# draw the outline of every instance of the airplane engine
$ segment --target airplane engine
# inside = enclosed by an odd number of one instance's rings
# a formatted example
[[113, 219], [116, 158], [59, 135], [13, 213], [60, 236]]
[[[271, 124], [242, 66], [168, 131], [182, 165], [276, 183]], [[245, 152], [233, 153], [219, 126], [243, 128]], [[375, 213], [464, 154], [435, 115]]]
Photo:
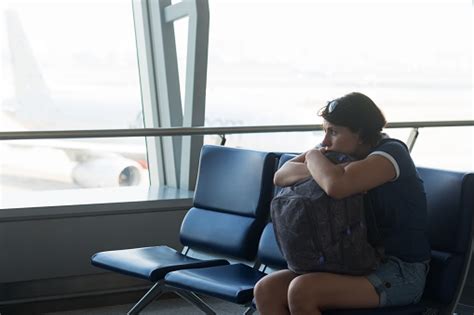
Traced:
[[75, 183], [83, 187], [91, 188], [96, 187], [110, 187], [129, 186], [140, 185], [142, 174], [142, 166], [135, 161], [121, 157], [113, 157], [92, 159], [87, 161], [81, 162], [76, 165], [72, 171], [72, 177]]

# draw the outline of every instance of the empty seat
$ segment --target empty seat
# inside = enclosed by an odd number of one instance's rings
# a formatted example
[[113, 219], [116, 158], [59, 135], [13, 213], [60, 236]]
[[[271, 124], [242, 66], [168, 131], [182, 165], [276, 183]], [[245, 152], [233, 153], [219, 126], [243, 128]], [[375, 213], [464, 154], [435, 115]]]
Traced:
[[[265, 271], [266, 267], [278, 269], [286, 268], [287, 264], [281, 253], [276, 241], [272, 223], [268, 223], [263, 232], [258, 245], [257, 262], [254, 267], [243, 264], [235, 264], [222, 266], [193, 269], [188, 269], [180, 270], [168, 273], [165, 278], [166, 285], [185, 290], [204, 294], [222, 299], [233, 303], [245, 305], [250, 307], [248, 313], [252, 312], [253, 289], [255, 285], [262, 277], [266, 275]], [[278, 168], [296, 155], [293, 154], [280, 154]], [[273, 193], [278, 193], [279, 189], [275, 187]], [[257, 268], [262, 264], [263, 268]]]
[[[180, 270], [168, 273], [165, 277], [165, 281], [167, 285], [177, 288], [204, 294], [222, 299], [231, 302], [250, 306], [253, 298], [253, 289], [256, 283], [266, 274], [254, 267], [239, 263], [230, 265], [195, 269]], [[259, 243], [258, 254], [258, 261], [264, 265], [279, 269], [286, 267], [286, 263], [278, 247], [274, 234], [272, 223], [268, 223], [263, 232]]]
[[[268, 217], [273, 186], [272, 182], [276, 164], [276, 154], [215, 146], [203, 146], [201, 153], [198, 177], [192, 207], [187, 213], [181, 225], [180, 240], [183, 245], [194, 250], [247, 260], [253, 260], [256, 256], [258, 241]], [[162, 280], [168, 272], [185, 268], [207, 267], [228, 264], [228, 260], [220, 259], [201, 260], [190, 257], [167, 246], [158, 246], [108, 251], [98, 253], [92, 256], [91, 262], [95, 266], [131, 276], [148, 280], [156, 283], [138, 303], [130, 310], [129, 314], [136, 314], [167, 289]], [[196, 296], [190, 293], [178, 292], [201, 307], [207, 308]]]

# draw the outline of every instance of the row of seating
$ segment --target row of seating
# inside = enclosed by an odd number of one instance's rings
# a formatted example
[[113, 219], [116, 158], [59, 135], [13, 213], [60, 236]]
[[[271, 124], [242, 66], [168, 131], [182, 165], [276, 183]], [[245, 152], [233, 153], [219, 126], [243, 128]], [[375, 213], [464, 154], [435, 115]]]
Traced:
[[[255, 308], [252, 302], [254, 284], [265, 275], [266, 266], [275, 269], [286, 268], [286, 263], [276, 243], [272, 225], [269, 221], [269, 204], [276, 190], [273, 184], [273, 176], [276, 169], [289, 159], [292, 155], [205, 145], [202, 149], [197, 183], [192, 207], [183, 220], [179, 238], [184, 247], [183, 251], [179, 252], [167, 246], [158, 246], [100, 252], [92, 256], [92, 265], [124, 274], [148, 280], [155, 284], [127, 314], [137, 314], [146, 306], [164, 292], [173, 291], [196, 306], [207, 314], [216, 314], [196, 293], [201, 293], [246, 306], [246, 314], [254, 313]], [[438, 310], [442, 314], [451, 314], [458, 300], [470, 263], [472, 240], [472, 220], [474, 184], [474, 175], [435, 169], [417, 168], [425, 182], [429, 211], [429, 236], [432, 247], [432, 262], [422, 303], [403, 307], [351, 310], [326, 310], [325, 315], [374, 314], [421, 314], [429, 309]], [[190, 253], [197, 251], [212, 255], [216, 259], [199, 259], [191, 257]], [[254, 266], [234, 261], [255, 261]]]

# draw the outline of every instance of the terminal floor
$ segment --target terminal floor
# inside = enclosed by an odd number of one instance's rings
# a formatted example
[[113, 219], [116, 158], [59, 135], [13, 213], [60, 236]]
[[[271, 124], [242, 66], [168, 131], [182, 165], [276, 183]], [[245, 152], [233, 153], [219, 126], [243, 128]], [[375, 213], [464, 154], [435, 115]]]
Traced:
[[[187, 302], [179, 298], [170, 298], [156, 301], [143, 310], [140, 314], [143, 315], [198, 315], [205, 314]], [[125, 305], [120, 305], [96, 308], [57, 312], [47, 313], [44, 315], [113, 315], [126, 314], [134, 304], [123, 304]], [[205, 301], [215, 310], [217, 314], [234, 315], [241, 314], [245, 311], [244, 307], [213, 298], [204, 298]], [[462, 304], [459, 304], [454, 315], [474, 315], [474, 307]], [[259, 313], [255, 311], [254, 315], [258, 315]]]
[[[140, 315], [198, 315], [205, 314], [192, 305], [180, 298], [170, 298], [156, 301], [143, 310]], [[60, 312], [46, 313], [46, 315], [113, 315], [126, 314], [129, 309], [134, 305], [132, 304], [121, 305], [104, 307]], [[212, 298], [204, 298], [205, 301], [215, 310], [217, 314], [234, 315], [240, 315], [244, 313], [245, 309], [244, 307]], [[258, 311], [253, 314], [258, 315]]]

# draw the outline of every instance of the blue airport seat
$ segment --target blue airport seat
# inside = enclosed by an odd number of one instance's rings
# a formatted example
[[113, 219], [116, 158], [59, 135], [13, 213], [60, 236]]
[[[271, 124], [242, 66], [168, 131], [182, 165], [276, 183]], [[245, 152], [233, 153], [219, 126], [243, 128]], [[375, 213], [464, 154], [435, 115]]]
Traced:
[[[192, 207], [183, 219], [180, 232], [180, 242], [189, 249], [211, 253], [215, 255], [247, 260], [255, 259], [259, 239], [268, 218], [273, 186], [273, 176], [276, 166], [277, 158], [275, 154], [271, 153], [217, 146], [203, 146], [201, 153], [198, 177]], [[223, 265], [228, 265], [228, 261], [223, 259], [198, 260], [190, 257], [167, 246], [159, 246], [107, 251], [97, 253], [91, 257], [91, 262], [95, 266], [156, 283], [139, 302], [130, 310], [129, 314], [136, 314], [163, 292], [171, 290], [164, 283], [163, 278], [169, 272], [174, 270]], [[176, 290], [178, 294], [193, 302], [204, 311], [209, 310], [208, 306], [192, 293]]]
[[[258, 269], [261, 263], [266, 267], [277, 269], [287, 268], [287, 264], [279, 248], [275, 237], [272, 223], [268, 223], [263, 232], [259, 242], [257, 257], [257, 264], [253, 267], [243, 264], [237, 264], [205, 268], [180, 270], [168, 273], [165, 277], [165, 281], [168, 286], [216, 297], [233, 303], [245, 305], [250, 307], [249, 312], [251, 313], [255, 306], [252, 304], [253, 300], [253, 289], [255, 285], [266, 273]], [[279, 158], [277, 168], [279, 168], [289, 160], [296, 156], [295, 154], [278, 153]], [[273, 192], [274, 196], [279, 192], [280, 188], [275, 186]]]
[[[179, 270], [168, 273], [165, 277], [165, 282], [167, 286], [215, 297], [234, 303], [249, 306], [248, 313], [252, 313], [255, 307], [253, 304], [253, 289], [255, 285], [266, 273], [264, 273], [266, 267], [277, 269], [287, 268], [287, 264], [279, 248], [275, 237], [272, 223], [268, 223], [263, 232], [258, 245], [257, 262], [253, 267], [243, 264], [237, 264], [195, 269], [187, 269]], [[278, 153], [279, 158], [277, 168], [279, 168], [290, 159], [296, 156], [295, 154]], [[277, 186], [274, 186], [273, 195], [277, 194], [279, 190]], [[259, 270], [260, 263], [264, 266], [263, 271]]]
[[[254, 267], [239, 263], [230, 265], [195, 269], [188, 269], [175, 271], [168, 273], [165, 277], [166, 284], [172, 287], [216, 297], [234, 303], [250, 306], [253, 298], [253, 289], [256, 283], [266, 274]], [[272, 223], [268, 223], [263, 232], [259, 243], [258, 254], [257, 256], [260, 263], [264, 265], [279, 269], [286, 268], [286, 263], [278, 247], [274, 234]]]

